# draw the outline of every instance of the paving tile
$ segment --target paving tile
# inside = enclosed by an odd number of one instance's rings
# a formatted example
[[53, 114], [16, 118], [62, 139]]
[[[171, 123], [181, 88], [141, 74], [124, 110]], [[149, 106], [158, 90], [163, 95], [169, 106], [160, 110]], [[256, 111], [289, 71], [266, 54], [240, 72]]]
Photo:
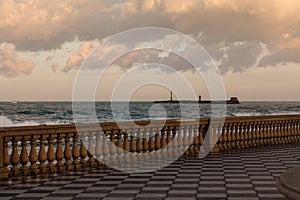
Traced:
[[[240, 150], [233, 153], [219, 154], [212, 154], [202, 159], [195, 157], [180, 159], [163, 168], [156, 171], [129, 174], [124, 172], [97, 169], [89, 170], [83, 170], [76, 172], [67, 172], [62, 174], [46, 175], [40, 175], [36, 177], [29, 177], [24, 180], [21, 178], [15, 178], [0, 181], [0, 200], [6, 200], [10, 199], [15, 200], [33, 200], [37, 199], [52, 200], [70, 199], [77, 200], [94, 200], [98, 199], [109, 200], [134, 200], [165, 200], [169, 199], [176, 200], [203, 199], [220, 200], [224, 199], [237, 200], [285, 200], [286, 198], [280, 194], [276, 187], [276, 177], [280, 176], [285, 170], [299, 164], [300, 158], [300, 146], [296, 144], [294, 145], [268, 146], [254, 149]], [[154, 162], [149, 167], [155, 166], [158, 163]]]

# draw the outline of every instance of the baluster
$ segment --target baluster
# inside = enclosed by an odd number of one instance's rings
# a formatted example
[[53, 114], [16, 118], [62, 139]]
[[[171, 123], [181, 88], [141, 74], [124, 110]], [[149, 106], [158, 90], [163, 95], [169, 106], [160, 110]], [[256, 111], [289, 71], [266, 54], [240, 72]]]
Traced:
[[79, 162], [80, 152], [78, 146], [78, 141], [79, 135], [77, 133], [73, 133], [73, 145], [72, 152], [73, 160], [73, 164], [75, 169], [80, 169], [81, 167], [80, 163]]
[[149, 149], [148, 140], [147, 141], [148, 135], [147, 137], [147, 132], [145, 129], [143, 133], [142, 132], [143, 136], [143, 144], [142, 142], [143, 149], [143, 153], [147, 153]]
[[185, 156], [189, 156], [190, 154], [188, 147], [189, 143], [188, 138], [189, 130], [188, 126], [182, 126], [183, 141], [182, 142], [183, 144], [181, 148], [184, 150], [185, 149], [186, 149], [184, 154]]
[[271, 121], [268, 121], [267, 124], [267, 131], [268, 145], [271, 145], [272, 144], [271, 129]]
[[168, 146], [172, 141], [171, 136], [171, 127], [169, 127], [165, 130], [167, 130], [167, 137], [166, 142]]
[[131, 151], [130, 158], [133, 163], [135, 163], [137, 161], [136, 152], [137, 150], [135, 138], [135, 132], [132, 128], [130, 131], [130, 153]]
[[277, 128], [279, 140], [279, 144], [284, 144], [284, 138], [282, 126], [282, 120], [280, 120], [277, 122], [278, 130]]
[[101, 138], [101, 134], [100, 132], [96, 132], [96, 140], [95, 149], [95, 153], [97, 161], [97, 163], [98, 167], [102, 167], [102, 161], [101, 163], [102, 155], [102, 149], [101, 140], [102, 136]]
[[164, 148], [166, 145], [166, 140], [165, 136], [166, 130], [164, 127], [161, 132], [161, 148]]
[[290, 129], [289, 125], [290, 127], [289, 120], [287, 120], [286, 123], [286, 128], [287, 142], [290, 143], [291, 143], [291, 138], [290, 135], [291, 137], [290, 133]]
[[123, 149], [128, 152], [130, 151], [129, 140], [128, 142], [129, 137], [128, 139], [128, 135], [125, 131], [124, 134], [124, 140]]
[[62, 140], [65, 135], [63, 134], [58, 134], [57, 141], [56, 157], [57, 162], [56, 167], [57, 165], [58, 172], [61, 172], [65, 170], [65, 167], [62, 161], [64, 157], [63, 149], [62, 144]]
[[203, 143], [204, 140], [203, 135], [203, 130], [205, 127], [205, 125], [199, 125], [199, 129], [198, 127], [199, 133], [199, 146], [200, 144], [199, 148], [199, 152], [202, 153], [204, 152]]
[[261, 140], [260, 141], [261, 146], [264, 146], [265, 144], [265, 135], [264, 137], [265, 127], [264, 122], [260, 122], [260, 136]]
[[160, 136], [159, 133], [160, 133], [156, 128], [155, 135], [155, 149], [156, 151], [160, 150], [161, 146]]
[[297, 120], [296, 123], [296, 130], [297, 142], [300, 142], [300, 138], [299, 137], [300, 133], [299, 120]]
[[260, 126], [260, 122], [259, 121], [255, 121], [254, 125], [255, 127], [255, 139], [256, 137], [255, 142], [255, 147], [260, 147], [261, 146], [260, 139], [261, 141]]
[[175, 125], [172, 130], [172, 146], [173, 152], [171, 153], [173, 153], [172, 157], [177, 156], [177, 149], [179, 145], [178, 144], [178, 138], [179, 136], [177, 135], [180, 135], [179, 131]]
[[241, 135], [241, 125], [242, 124], [239, 123], [235, 124], [236, 129], [235, 132], [235, 145], [236, 149], [241, 149], [241, 145], [240, 141]]
[[277, 130], [278, 140], [279, 144], [283, 144], [284, 143], [282, 131], [282, 121], [280, 120], [281, 121], [277, 121]]
[[137, 148], [136, 150], [136, 144], [134, 135], [134, 131], [131, 131], [130, 140], [130, 152], [135, 153], [136, 153]]
[[272, 145], [275, 145], [276, 141], [275, 134], [274, 128], [275, 130], [274, 121], [270, 121], [270, 140], [272, 141], [270, 141]]
[[136, 151], [137, 153], [141, 153], [143, 151], [142, 140], [141, 142], [142, 134], [140, 130], [139, 128], [137, 131], [137, 136], [136, 147]]
[[244, 129], [245, 127], [244, 136], [244, 146], [245, 148], [249, 148], [249, 137], [248, 137], [250, 129], [249, 131], [250, 128], [249, 125], [248, 121], [246, 124], [245, 122], [245, 126]]
[[92, 166], [92, 168], [96, 167], [97, 164], [94, 157], [95, 153], [94, 139], [94, 135], [96, 135], [92, 132], [89, 132], [88, 135], [88, 153], [87, 151], [88, 155], [88, 162], [91, 168]]
[[267, 132], [267, 145], [270, 145], [271, 144], [271, 140], [270, 127], [270, 121], [267, 121], [266, 124], [267, 130], [266, 128]]
[[214, 153], [218, 153], [219, 151], [218, 138], [219, 140], [218, 135], [219, 134], [218, 131], [219, 131], [218, 128], [218, 124], [215, 124], [211, 126], [210, 133], [211, 131], [210, 136], [210, 147], [212, 147], [211, 152]]
[[82, 133], [80, 134], [81, 136], [80, 151], [80, 159], [81, 157], [80, 162], [81, 166], [83, 169], [87, 167], [88, 165], [86, 158], [87, 156], [87, 149], [85, 145], [86, 139], [86, 133]]
[[[196, 127], [193, 126], [192, 129], [194, 134], [193, 137], [193, 153], [196, 155], [200, 154], [199, 153], [199, 147], [198, 149], [199, 145], [199, 138], [197, 134], [197, 130]], [[168, 131], [167, 133], [167, 138], [168, 136]]]
[[263, 146], [263, 126], [262, 122], [258, 122], [258, 127], [259, 125], [258, 132], [259, 138], [258, 136], [259, 140], [259, 145], [257, 146]]
[[172, 148], [172, 135], [171, 137], [172, 131], [170, 126], [168, 126], [167, 130], [166, 128], [167, 132], [167, 137], [166, 141], [167, 147], [166, 145], [167, 156], [170, 157], [173, 155]]
[[299, 133], [300, 133], [299, 128], [299, 120], [295, 120], [295, 132], [296, 142], [300, 142]]
[[241, 124], [240, 142], [241, 149], [244, 149], [246, 147], [245, 144], [245, 137], [246, 129], [246, 125], [243, 121]]
[[20, 139], [20, 137], [14, 136], [13, 139], [12, 143], [13, 147], [12, 154], [11, 153], [11, 157], [12, 171], [11, 169], [12, 176], [18, 176], [20, 173], [20, 169], [19, 171], [18, 165], [20, 161], [20, 158], [18, 152], [18, 142]]
[[281, 137], [280, 135], [282, 143], [282, 144], [286, 144], [285, 131], [284, 129], [285, 127], [284, 121], [280, 121], [280, 133]]
[[268, 143], [267, 138], [267, 122], [263, 122], [263, 143], [265, 147]]
[[38, 135], [33, 135], [31, 138], [31, 145], [30, 156], [30, 160], [31, 166], [30, 164], [30, 169], [33, 175], [34, 174], [39, 174], [40, 170], [37, 168], [36, 164], [38, 160], [38, 155], [36, 149], [36, 142]]
[[29, 174], [29, 170], [27, 165], [29, 161], [29, 158], [27, 150], [27, 143], [29, 139], [29, 136], [23, 136], [22, 139], [22, 143], [21, 141], [22, 147], [20, 158], [20, 160], [22, 165], [21, 170], [23, 175], [27, 175]]
[[126, 163], [129, 163], [130, 162], [129, 151], [130, 153], [130, 148], [128, 138], [129, 140], [128, 133], [127, 134], [125, 130], [124, 135], [124, 140], [123, 147], [125, 155], [124, 155]]
[[236, 136], [235, 138], [236, 130], [236, 123], [234, 123], [230, 126], [231, 130], [230, 129], [231, 135], [230, 133], [231, 137], [231, 145], [232, 149], [236, 149], [237, 148], [236, 143]]
[[64, 152], [65, 164], [67, 170], [71, 170], [75, 168], [74, 167], [71, 162], [72, 154], [72, 152], [70, 146], [71, 133], [68, 133], [65, 138], [65, 148]]
[[250, 130], [249, 122], [247, 122], [246, 121], [245, 125], [244, 129], [245, 127], [244, 140], [244, 144], [246, 149], [249, 149], [250, 145], [249, 146], [250, 141], [249, 134], [251, 133]]
[[287, 131], [288, 139], [288, 143], [292, 143], [292, 138], [291, 135], [292, 137], [291, 128], [290, 125], [291, 127], [290, 121], [289, 119], [287, 122]]
[[278, 125], [278, 121], [274, 121], [273, 124], [273, 130], [274, 144], [277, 145], [279, 144], [279, 138]]
[[194, 129], [191, 125], [189, 128], [189, 139], [188, 137], [189, 143], [189, 151], [191, 156], [195, 154], [196, 150], [195, 152], [195, 139], [193, 139], [198, 137], [194, 137]]
[[55, 173], [56, 171], [56, 169], [54, 163], [55, 158], [54, 147], [54, 139], [56, 136], [56, 134], [51, 134], [50, 136], [49, 134], [48, 143], [48, 149], [47, 154], [48, 164], [48, 168], [50, 173]]
[[142, 133], [141, 134], [140, 129], [138, 129], [137, 132], [137, 137], [136, 146], [137, 158], [138, 160], [142, 160], [143, 155], [142, 152], [143, 152], [142, 139], [141, 141]]
[[263, 135], [262, 130], [263, 132], [263, 127], [262, 122], [258, 121], [257, 124], [257, 134], [258, 138], [257, 136], [258, 143], [257, 146], [259, 147], [263, 145]]
[[264, 144], [265, 146], [268, 145], [268, 138], [269, 140], [268, 135], [268, 123], [266, 120], [264, 123], [263, 121], [264, 127], [264, 132], [263, 130], [264, 140]]
[[294, 125], [294, 120], [291, 120], [291, 124], [290, 122], [291, 126], [291, 139], [293, 143], [295, 142], [295, 138]]
[[227, 150], [227, 141], [228, 143], [227, 138], [227, 131], [226, 133], [227, 127], [227, 123], [224, 123], [223, 127], [222, 128], [222, 135], [221, 133], [222, 141], [222, 148], [221, 148], [223, 152], [227, 152], [228, 148]]
[[117, 147], [118, 160], [120, 164], [123, 164], [123, 162], [122, 162], [124, 158], [123, 152], [124, 150], [123, 151], [123, 146], [122, 137], [123, 133], [121, 129], [119, 129], [117, 133], [117, 145], [118, 149]]
[[102, 143], [103, 147], [102, 149], [103, 151], [103, 161], [105, 165], [106, 166], [102, 166], [105, 168], [107, 167], [106, 164], [107, 163], [110, 161], [110, 149], [108, 144], [109, 140], [108, 135], [109, 135], [109, 131], [105, 130], [104, 129], [103, 136], [103, 145]]
[[143, 155], [145, 159], [145, 160], [149, 160], [150, 158], [148, 153], [149, 149], [149, 144], [147, 139], [149, 136], [147, 134], [147, 130], [144, 129], [144, 132], [142, 133], [143, 135], [143, 145], [142, 143], [143, 147]]
[[226, 131], [227, 135], [226, 133], [227, 138], [226, 141], [227, 139], [227, 143], [226, 147], [227, 145], [227, 150], [230, 151], [231, 151], [233, 147], [232, 145], [232, 141], [231, 137], [232, 139], [231, 135], [232, 133], [231, 132], [231, 128], [232, 124], [230, 123], [228, 123], [226, 127]]
[[113, 130], [112, 129], [109, 133], [109, 137], [110, 147], [109, 152], [110, 150], [110, 162], [113, 164], [117, 162], [117, 158], [116, 156], [117, 150], [116, 146], [115, 141], [116, 132]]
[[252, 126], [252, 122], [248, 122], [247, 125], [247, 148], [251, 148], [253, 147], [253, 143], [255, 136], [254, 137]]
[[291, 139], [293, 143], [295, 142], [295, 138], [294, 125], [294, 120], [291, 120], [291, 128], [292, 138]]
[[8, 169], [8, 165], [10, 164], [10, 159], [8, 151], [8, 144], [10, 140], [11, 142], [12, 138], [13, 137], [4, 137], [3, 140], [3, 165], [4, 169], [3, 173], [7, 174], [6, 175], [7, 178], [9, 173]]
[[292, 137], [292, 141], [293, 143], [296, 142], [296, 138], [295, 125], [295, 120], [292, 120], [291, 123]]
[[224, 147], [223, 133], [224, 134], [222, 130], [222, 127], [219, 126], [217, 129], [218, 131], [218, 142], [217, 142], [220, 153], [221, 152], [225, 151], [224, 150], [223, 146]]
[[251, 123], [251, 128], [250, 126], [251, 130], [251, 134], [250, 132], [251, 136], [252, 139], [251, 140], [251, 147], [256, 147], [256, 142], [257, 138], [255, 126], [256, 123], [254, 121], [252, 122]]
[[154, 154], [156, 159], [160, 159], [161, 157], [161, 131], [156, 128], [155, 131], [155, 142], [154, 140], [155, 144], [155, 150], [156, 150]]
[[287, 126], [287, 122], [285, 121], [283, 121], [283, 132], [284, 140], [284, 144], [287, 144], [288, 142], [288, 137]]
[[273, 126], [273, 121], [270, 121], [268, 122], [269, 126], [269, 141], [271, 145], [274, 145], [275, 144], [274, 141]]
[[48, 171], [48, 170], [45, 163], [47, 159], [47, 156], [45, 148], [45, 142], [47, 137], [50, 137], [47, 135], [41, 135], [40, 138], [40, 147], [38, 157], [39, 163], [40, 161], [39, 169], [42, 174], [47, 173]]
[[259, 145], [259, 127], [258, 122], [254, 122], [253, 126], [254, 130], [254, 136], [255, 134], [254, 143], [254, 147], [258, 147]]
[[177, 147], [180, 152], [183, 147], [183, 135], [184, 129], [183, 129], [180, 127], [178, 127], [177, 132], [176, 136], [177, 134]]
[[153, 138], [153, 132], [152, 127], [149, 132], [149, 137], [150, 135], [149, 140], [149, 152], [150, 152], [154, 151], [155, 147], [155, 146]]

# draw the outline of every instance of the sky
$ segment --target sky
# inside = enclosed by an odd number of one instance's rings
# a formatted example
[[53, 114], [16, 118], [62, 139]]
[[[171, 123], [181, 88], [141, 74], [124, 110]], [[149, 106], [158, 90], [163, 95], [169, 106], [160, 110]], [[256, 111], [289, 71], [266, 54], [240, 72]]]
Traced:
[[[0, 101], [68, 101], [72, 100], [74, 83], [77, 75], [83, 62], [87, 59], [92, 51], [113, 35], [135, 28], [150, 27], [159, 27], [174, 30], [189, 36], [200, 44], [210, 56], [220, 71], [227, 97], [236, 96], [243, 101], [300, 101], [299, 87], [300, 83], [300, 0], [190, 0], [186, 1], [176, 0], [69, 0], [62, 1], [54, 0], [0, 0]], [[171, 66], [187, 78], [197, 94], [201, 95], [205, 98], [209, 98], [209, 94], [202, 78], [182, 59], [170, 54], [158, 51], [136, 51], [121, 57], [113, 62], [100, 81], [95, 95], [97, 100], [110, 100], [115, 85], [123, 74], [134, 66], [149, 63], [163, 63]], [[132, 95], [132, 100], [152, 100], [169, 98], [168, 88], [148, 85], [140, 88]], [[166, 72], [155, 72], [160, 74], [161, 78], [173, 82], [177, 80], [174, 74]], [[140, 69], [138, 79], [142, 79], [154, 71], [150, 68]], [[119, 50], [121, 46], [112, 46], [110, 49]]]

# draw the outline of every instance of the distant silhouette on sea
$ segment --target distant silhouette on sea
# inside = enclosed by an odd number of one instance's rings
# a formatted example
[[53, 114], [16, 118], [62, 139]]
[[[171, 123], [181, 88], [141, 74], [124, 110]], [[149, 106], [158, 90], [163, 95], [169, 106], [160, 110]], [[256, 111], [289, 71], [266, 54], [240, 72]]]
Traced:
[[184, 103], [196, 103], [196, 102], [200, 104], [208, 104], [212, 103], [225, 104], [238, 104], [240, 103], [237, 97], [231, 97], [230, 100], [202, 100], [200, 95], [198, 101], [192, 100], [174, 100], [173, 97], [173, 93], [171, 90], [170, 95], [170, 99], [165, 101], [154, 101], [154, 103], [181, 103], [179, 102]]

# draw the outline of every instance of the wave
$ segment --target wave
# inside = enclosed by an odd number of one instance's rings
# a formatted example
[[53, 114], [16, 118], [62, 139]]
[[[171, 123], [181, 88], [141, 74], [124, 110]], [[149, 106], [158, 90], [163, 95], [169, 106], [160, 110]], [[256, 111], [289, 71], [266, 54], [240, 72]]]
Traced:
[[240, 112], [234, 113], [234, 112], [230, 115], [235, 116], [267, 116], [282, 115], [299, 115], [300, 113], [300, 112], [276, 112], [270, 113], [254, 112]]
[[0, 118], [0, 127], [7, 127], [14, 126], [14, 123], [10, 119], [6, 117], [1, 115]]
[[50, 122], [51, 121], [45, 122], [39, 123], [39, 122], [31, 120], [22, 122], [13, 122], [12, 120], [5, 116], [1, 115], [0, 118], [0, 127], [9, 127], [26, 126], [30, 126], [47, 125], [52, 125], [65, 124], [69, 124], [73, 122], [64, 121], [62, 121]]

